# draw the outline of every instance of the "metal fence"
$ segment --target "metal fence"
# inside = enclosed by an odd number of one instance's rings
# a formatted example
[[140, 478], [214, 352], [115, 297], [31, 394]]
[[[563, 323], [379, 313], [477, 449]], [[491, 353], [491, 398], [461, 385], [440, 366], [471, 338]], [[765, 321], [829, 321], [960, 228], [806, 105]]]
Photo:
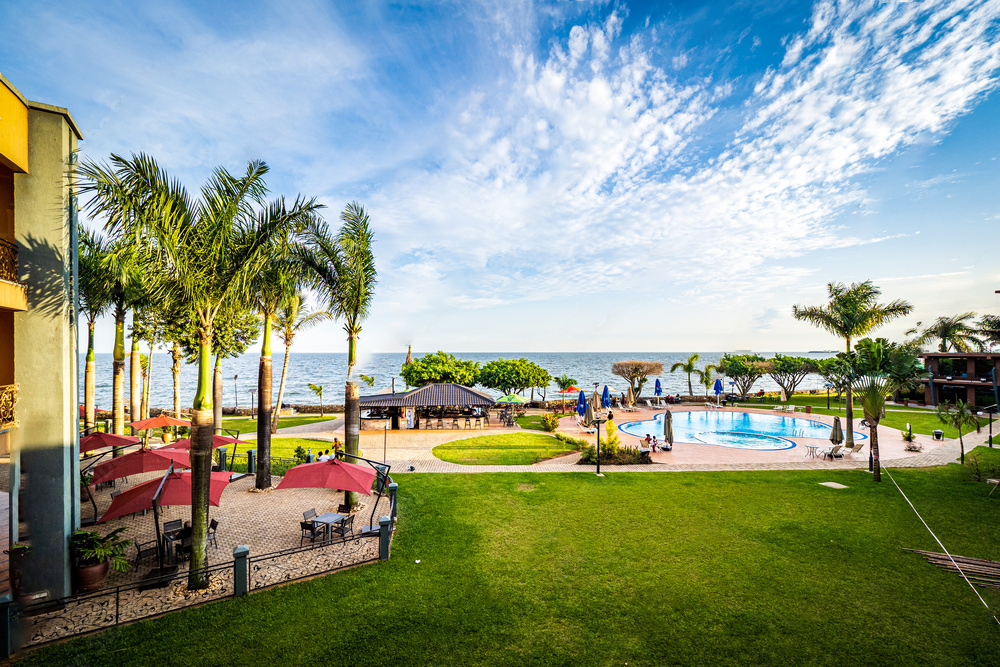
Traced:
[[[374, 562], [379, 559], [379, 544], [377, 539], [380, 535], [375, 532], [363, 537], [359, 534], [325, 543], [310, 544], [261, 555], [248, 557], [248, 590], [255, 590], [331, 572], [356, 565]], [[329, 547], [343, 547], [337, 550]]]

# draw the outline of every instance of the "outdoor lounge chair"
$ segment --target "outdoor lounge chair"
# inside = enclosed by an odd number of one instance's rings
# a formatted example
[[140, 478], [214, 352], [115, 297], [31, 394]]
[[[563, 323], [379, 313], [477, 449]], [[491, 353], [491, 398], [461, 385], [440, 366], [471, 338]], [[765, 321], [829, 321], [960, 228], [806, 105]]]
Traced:
[[301, 521], [300, 526], [301, 531], [300, 546], [301, 546], [305, 539], [310, 539], [311, 543], [314, 543], [317, 537], [322, 537], [325, 531], [325, 524], [318, 525], [310, 521]]
[[596, 428], [586, 426], [583, 422], [581, 418], [577, 415], [577, 422], [581, 432], [588, 433], [596, 433]]
[[864, 442], [856, 443], [852, 448], [844, 450], [843, 454], [854, 454], [859, 453], [864, 446]]
[[832, 460], [836, 458], [843, 458], [844, 455], [839, 451], [844, 447], [841, 445], [836, 445], [829, 450], [823, 451], [823, 456], [824, 460], [828, 457]]

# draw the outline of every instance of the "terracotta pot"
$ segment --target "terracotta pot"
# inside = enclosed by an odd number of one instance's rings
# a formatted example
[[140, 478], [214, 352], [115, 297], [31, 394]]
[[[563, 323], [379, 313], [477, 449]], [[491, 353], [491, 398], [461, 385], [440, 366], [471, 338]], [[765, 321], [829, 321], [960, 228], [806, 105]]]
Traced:
[[75, 571], [76, 588], [78, 592], [90, 592], [98, 590], [102, 587], [110, 571], [110, 560], [93, 565], [76, 566]]

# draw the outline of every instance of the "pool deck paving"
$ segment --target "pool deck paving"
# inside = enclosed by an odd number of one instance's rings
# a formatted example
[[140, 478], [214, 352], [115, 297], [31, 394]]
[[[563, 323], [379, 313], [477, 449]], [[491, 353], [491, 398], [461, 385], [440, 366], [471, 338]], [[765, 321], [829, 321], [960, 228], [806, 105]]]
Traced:
[[[702, 471], [861, 469], [868, 467], [868, 439], [861, 441], [864, 445], [860, 452], [833, 461], [809, 457], [807, 445], [817, 446], [819, 453], [830, 448], [832, 443], [824, 439], [788, 438], [796, 442], [796, 448], [775, 451], [760, 451], [703, 444], [676, 442], [672, 451], [652, 453], [653, 464], [638, 465], [602, 466], [607, 472], [669, 472]], [[444, 443], [467, 438], [516, 432], [522, 429], [495, 427], [479, 430], [446, 430], [362, 431], [361, 450], [370, 458], [382, 460], [384, 448], [386, 462], [392, 465], [392, 474], [405, 472], [426, 473], [568, 472], [595, 472], [595, 466], [578, 464], [579, 454], [575, 452], [531, 465], [463, 465], [442, 461], [433, 455], [433, 447]], [[906, 452], [898, 430], [879, 426], [880, 459], [884, 467], [923, 467], [941, 465], [958, 460], [959, 444], [957, 440], [934, 441], [931, 436], [916, 435], [916, 443], [922, 446], [923, 452]], [[276, 437], [303, 437], [333, 442], [334, 437], [343, 440], [344, 420], [309, 424], [278, 430]], [[666, 408], [642, 408], [632, 412], [614, 411], [617, 426], [630, 422], [650, 420]], [[819, 414], [777, 413], [772, 409], [740, 407], [739, 411], [810, 419], [832, 425], [834, 417]], [[581, 433], [574, 417], [563, 417], [558, 432], [592, 442], [596, 441], [595, 435]], [[965, 435], [966, 451], [986, 442], [985, 430], [982, 434]], [[705, 406], [670, 406], [672, 410], [715, 411]], [[636, 446], [640, 439], [619, 431], [623, 444]], [[858, 425], [862, 415], [856, 411], [855, 432], [866, 432]]]

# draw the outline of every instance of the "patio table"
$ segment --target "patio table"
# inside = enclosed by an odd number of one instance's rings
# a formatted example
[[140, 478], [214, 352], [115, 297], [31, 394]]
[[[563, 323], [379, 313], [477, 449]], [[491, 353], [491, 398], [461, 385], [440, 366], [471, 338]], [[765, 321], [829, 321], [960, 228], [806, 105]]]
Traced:
[[312, 519], [313, 523], [327, 524], [327, 529], [326, 531], [327, 535], [326, 542], [329, 543], [332, 537], [332, 525], [341, 523], [346, 517], [345, 515], [334, 512], [327, 512]]
[[818, 452], [819, 446], [817, 445], [805, 445], [807, 451], [807, 455], [811, 458], [815, 458]]

